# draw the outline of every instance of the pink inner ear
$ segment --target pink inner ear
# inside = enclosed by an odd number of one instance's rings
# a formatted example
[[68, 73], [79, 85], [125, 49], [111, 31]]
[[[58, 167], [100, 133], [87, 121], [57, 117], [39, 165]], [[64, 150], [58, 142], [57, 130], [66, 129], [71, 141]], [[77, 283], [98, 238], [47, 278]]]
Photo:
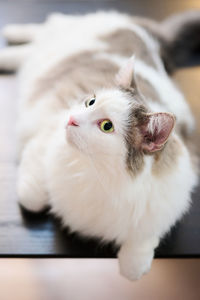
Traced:
[[160, 150], [166, 142], [173, 128], [175, 123], [175, 119], [173, 115], [169, 113], [153, 113], [147, 115], [148, 119], [148, 121], [143, 129], [143, 133], [144, 137], [142, 145], [142, 148], [150, 152], [154, 152]]

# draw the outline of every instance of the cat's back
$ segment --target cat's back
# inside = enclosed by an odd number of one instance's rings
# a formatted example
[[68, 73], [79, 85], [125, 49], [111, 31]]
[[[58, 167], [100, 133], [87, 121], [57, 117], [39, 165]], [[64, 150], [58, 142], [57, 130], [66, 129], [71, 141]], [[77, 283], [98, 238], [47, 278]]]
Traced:
[[157, 43], [147, 31], [141, 26], [137, 24], [137, 20], [127, 15], [114, 12], [100, 12], [81, 16], [71, 16], [56, 14], [49, 17], [47, 21], [41, 28], [33, 44], [33, 48], [30, 56], [24, 65], [21, 73], [22, 79], [26, 78], [26, 87], [21, 89], [26, 90], [26, 98], [35, 100], [51, 90], [51, 92], [56, 90], [59, 94], [65, 94], [69, 98], [81, 97], [81, 94], [90, 92], [98, 88], [105, 87], [109, 87], [114, 84], [115, 76], [118, 70], [127, 60], [130, 56], [134, 55], [146, 65], [152, 67], [158, 71], [162, 71], [163, 67], [161, 62], [158, 58], [159, 47]]

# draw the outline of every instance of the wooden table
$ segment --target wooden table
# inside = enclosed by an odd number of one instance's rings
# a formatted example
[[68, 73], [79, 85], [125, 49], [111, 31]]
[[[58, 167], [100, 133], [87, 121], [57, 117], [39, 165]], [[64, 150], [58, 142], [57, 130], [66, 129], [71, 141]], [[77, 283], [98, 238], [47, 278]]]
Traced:
[[[16, 147], [15, 136], [16, 112], [17, 108], [17, 90], [16, 79], [14, 75], [1, 74], [0, 77], [0, 256], [10, 257], [114, 257], [116, 254], [116, 249], [111, 245], [105, 245], [103, 246], [96, 241], [83, 239], [74, 234], [70, 235], [66, 230], [61, 229], [59, 221], [54, 219], [49, 213], [38, 215], [23, 212], [18, 206], [16, 192], [17, 165], [15, 159], [15, 149]], [[61, 11], [65, 13], [76, 13], [94, 11], [99, 8], [104, 9], [112, 8], [138, 15], [143, 15], [155, 18], [159, 20], [172, 13], [191, 8], [200, 8], [200, 3], [197, 1], [177, 0], [179, 1], [161, 1], [157, 0], [147, 1], [92, 1], [66, 1], [48, 0], [37, 1], [33, 0], [25, 1], [26, 0], [4, 1], [0, 1], [0, 27], [11, 22], [42, 22], [47, 14], [54, 11]], [[200, 185], [193, 194], [193, 204], [188, 214], [172, 230], [162, 242], [156, 253], [156, 257], [174, 258], [175, 257], [200, 257]], [[200, 128], [200, 67], [179, 70], [175, 76], [179, 84], [184, 91], [191, 105], [197, 120], [197, 142], [200, 146], [200, 140], [199, 136]], [[1, 37], [0, 44], [2, 47], [4, 43]]]

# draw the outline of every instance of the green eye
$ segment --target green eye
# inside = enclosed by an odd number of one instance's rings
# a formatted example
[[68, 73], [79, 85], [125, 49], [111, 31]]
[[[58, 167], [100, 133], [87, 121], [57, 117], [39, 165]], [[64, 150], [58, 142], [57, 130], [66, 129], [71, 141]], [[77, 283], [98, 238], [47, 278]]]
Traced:
[[96, 99], [94, 97], [90, 99], [85, 102], [85, 106], [87, 107], [91, 106], [95, 103]]
[[109, 133], [114, 131], [114, 127], [111, 121], [109, 120], [105, 120], [101, 121], [99, 125], [101, 130], [106, 133]]

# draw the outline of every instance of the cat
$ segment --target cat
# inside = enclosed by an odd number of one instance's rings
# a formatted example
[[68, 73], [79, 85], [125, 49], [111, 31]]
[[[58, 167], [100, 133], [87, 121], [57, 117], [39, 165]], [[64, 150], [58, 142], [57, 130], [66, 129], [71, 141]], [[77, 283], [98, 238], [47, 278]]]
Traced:
[[[77, 16], [58, 14], [51, 15], [44, 24], [7, 25], [2, 32], [9, 43], [26, 43], [5, 48], [0, 51], [0, 70], [19, 70], [18, 74], [20, 97], [17, 130], [19, 167], [17, 187], [19, 203], [28, 210], [38, 213], [50, 205], [52, 213], [60, 218], [65, 226], [86, 236], [97, 237], [106, 242], [113, 241], [120, 246], [118, 257], [121, 274], [131, 280], [137, 280], [150, 269], [155, 250], [160, 240], [181, 217], [188, 211], [191, 201], [191, 193], [198, 182], [198, 174], [189, 145], [189, 139], [195, 127], [194, 119], [189, 107], [182, 94], [170, 77], [174, 69], [182, 64], [200, 44], [196, 37], [200, 31], [200, 11], [181, 14], [159, 23], [144, 18], [134, 17], [116, 12], [100, 12]], [[190, 36], [191, 44], [187, 43]]]

